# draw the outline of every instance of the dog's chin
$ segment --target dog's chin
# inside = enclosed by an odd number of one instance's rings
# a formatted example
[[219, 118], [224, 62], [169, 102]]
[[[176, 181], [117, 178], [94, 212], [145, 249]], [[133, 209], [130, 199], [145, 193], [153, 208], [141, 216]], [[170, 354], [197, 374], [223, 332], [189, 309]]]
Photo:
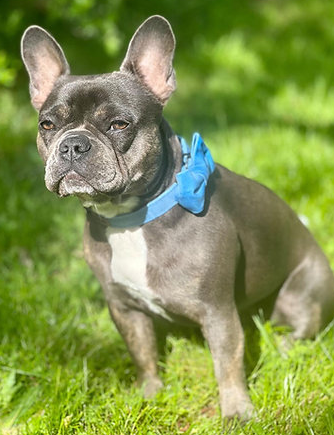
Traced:
[[57, 193], [60, 197], [64, 197], [72, 195], [78, 196], [82, 196], [95, 197], [98, 193], [81, 175], [74, 171], [70, 171], [61, 179], [58, 185]]

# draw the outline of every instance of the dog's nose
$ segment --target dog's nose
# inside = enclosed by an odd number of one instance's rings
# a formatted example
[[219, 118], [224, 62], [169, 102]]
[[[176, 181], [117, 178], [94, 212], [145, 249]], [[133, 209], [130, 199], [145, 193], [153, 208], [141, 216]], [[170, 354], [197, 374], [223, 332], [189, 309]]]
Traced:
[[63, 158], [70, 160], [76, 160], [91, 149], [91, 143], [88, 137], [84, 135], [70, 135], [65, 138], [59, 145], [59, 151]]

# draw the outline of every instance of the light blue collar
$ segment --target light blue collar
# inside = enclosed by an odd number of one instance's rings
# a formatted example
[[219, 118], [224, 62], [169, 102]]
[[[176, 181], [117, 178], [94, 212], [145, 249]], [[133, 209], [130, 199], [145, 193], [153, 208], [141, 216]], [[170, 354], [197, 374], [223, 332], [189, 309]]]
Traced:
[[194, 133], [192, 141], [191, 152], [184, 138], [179, 137], [181, 145], [183, 158], [183, 162], [181, 170], [176, 176], [176, 182], [171, 185], [166, 191], [143, 207], [136, 211], [120, 215], [107, 219], [111, 227], [125, 228], [141, 226], [163, 215], [177, 204], [195, 214], [201, 213], [204, 209], [205, 197], [205, 190], [210, 174], [214, 172], [215, 165], [210, 152], [206, 146], [199, 133]]

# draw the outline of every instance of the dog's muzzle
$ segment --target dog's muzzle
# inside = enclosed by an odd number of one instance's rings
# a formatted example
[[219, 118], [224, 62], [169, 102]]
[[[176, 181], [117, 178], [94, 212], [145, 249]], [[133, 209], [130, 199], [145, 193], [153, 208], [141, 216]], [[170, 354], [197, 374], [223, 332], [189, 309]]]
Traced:
[[90, 151], [92, 145], [89, 139], [86, 135], [80, 134], [74, 134], [68, 136], [60, 143], [59, 148], [59, 153], [62, 158], [71, 162], [80, 158], [84, 155]]

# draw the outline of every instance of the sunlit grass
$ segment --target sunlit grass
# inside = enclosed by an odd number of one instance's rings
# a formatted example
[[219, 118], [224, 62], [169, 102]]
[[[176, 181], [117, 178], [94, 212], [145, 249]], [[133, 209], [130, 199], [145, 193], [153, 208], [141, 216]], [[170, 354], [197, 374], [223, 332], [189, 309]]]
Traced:
[[[143, 434], [147, 435], [186, 434], [215, 435], [220, 433], [221, 422], [218, 404], [218, 392], [208, 348], [198, 337], [187, 338], [168, 337], [166, 357], [159, 363], [165, 387], [154, 400], [145, 401], [134, 386], [135, 370], [124, 344], [111, 321], [99, 286], [84, 262], [81, 239], [84, 213], [77, 201], [72, 199], [60, 200], [46, 190], [43, 181], [43, 169], [35, 148], [36, 115], [21, 96], [2, 89], [0, 93], [0, 327], [0, 434], [108, 434], [116, 435]], [[334, 112], [332, 51], [334, 46], [334, 7], [326, 1], [297, 0], [293, 2], [240, 2], [213, 2], [196, 12], [197, 2], [185, 12], [203, 17], [210, 22], [196, 33], [196, 24], [188, 20], [194, 36], [190, 39], [182, 20], [174, 29], [180, 44], [175, 58], [179, 88], [166, 110], [167, 116], [175, 130], [189, 140], [193, 131], [199, 131], [218, 162], [237, 172], [265, 184], [286, 200], [307, 223], [334, 266], [334, 163], [333, 128]], [[274, 435], [334, 434], [334, 376], [334, 330], [331, 325], [314, 341], [288, 343], [286, 331], [275, 328], [256, 317], [256, 335], [247, 334], [246, 363], [250, 393], [256, 410], [255, 418], [243, 426], [236, 425], [229, 433], [251, 435]]]

